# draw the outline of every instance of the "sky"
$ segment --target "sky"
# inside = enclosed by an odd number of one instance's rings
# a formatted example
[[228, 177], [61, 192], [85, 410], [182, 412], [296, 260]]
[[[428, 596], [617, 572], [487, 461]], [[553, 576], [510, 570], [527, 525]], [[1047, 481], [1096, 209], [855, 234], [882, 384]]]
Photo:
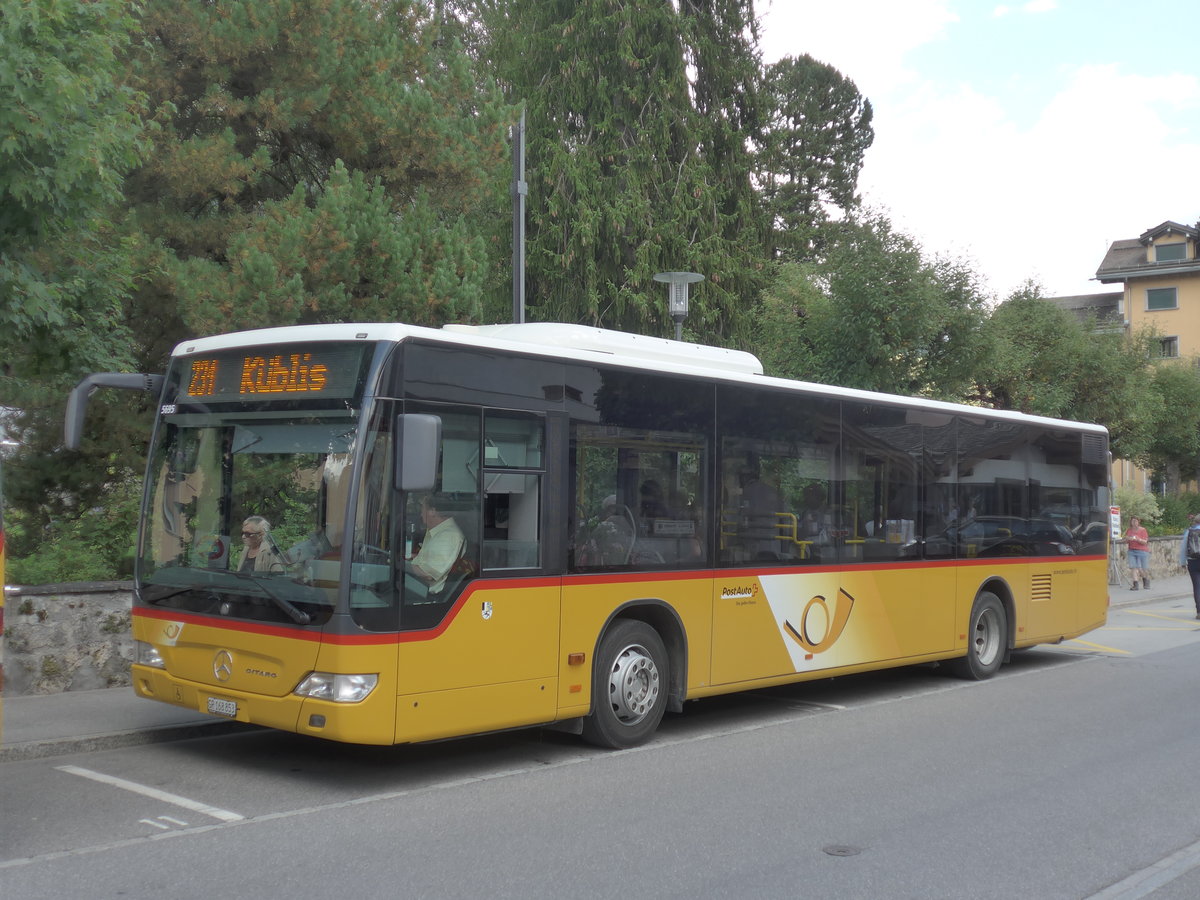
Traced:
[[1193, 227], [1200, 218], [1200, 60], [1196, 50], [1200, 11], [1198, 4], [1099, 0], [848, 0], [757, 0], [765, 61], [806, 54], [839, 69], [873, 105], [875, 140], [865, 157], [858, 184], [866, 205], [886, 211], [895, 225], [920, 243], [928, 256], [947, 255], [964, 261], [982, 275], [987, 291], [1000, 300], [1033, 278], [1048, 296], [1107, 292], [1122, 288], [1092, 280], [1111, 242], [1135, 237], [1168, 219]]

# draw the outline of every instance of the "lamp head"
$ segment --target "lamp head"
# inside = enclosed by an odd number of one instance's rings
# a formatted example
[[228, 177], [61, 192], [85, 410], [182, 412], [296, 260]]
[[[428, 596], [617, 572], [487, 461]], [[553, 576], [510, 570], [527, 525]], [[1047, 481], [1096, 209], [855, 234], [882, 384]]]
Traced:
[[655, 281], [668, 284], [668, 307], [670, 316], [678, 323], [683, 321], [687, 317], [689, 302], [689, 284], [704, 280], [704, 275], [690, 272], [664, 272], [653, 275]]

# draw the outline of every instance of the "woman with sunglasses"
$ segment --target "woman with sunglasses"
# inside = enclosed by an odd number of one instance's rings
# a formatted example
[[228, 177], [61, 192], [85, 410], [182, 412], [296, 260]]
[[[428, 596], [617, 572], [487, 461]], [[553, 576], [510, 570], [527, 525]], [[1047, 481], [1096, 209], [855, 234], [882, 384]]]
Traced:
[[269, 538], [270, 522], [261, 516], [250, 516], [244, 522], [242, 528], [243, 548], [238, 567], [239, 572], [246, 573], [283, 572], [284, 568], [283, 562]]

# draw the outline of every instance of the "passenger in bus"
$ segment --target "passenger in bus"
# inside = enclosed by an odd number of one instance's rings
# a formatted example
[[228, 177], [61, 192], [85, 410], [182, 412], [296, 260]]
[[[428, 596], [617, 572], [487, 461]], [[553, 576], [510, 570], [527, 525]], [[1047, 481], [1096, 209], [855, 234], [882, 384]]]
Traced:
[[598, 565], [621, 565], [628, 564], [635, 537], [635, 525], [632, 515], [626, 506], [617, 503], [616, 494], [607, 496], [604, 500], [599, 520], [591, 533], [590, 545], [586, 548], [586, 564]]
[[649, 530], [646, 523], [658, 518], [670, 518], [671, 514], [667, 506], [663, 489], [659, 483], [652, 479], [647, 479], [641, 486], [639, 490], [640, 500], [640, 514], [643, 524], [643, 530]]
[[832, 513], [826, 503], [826, 490], [820, 485], [816, 483], [807, 485], [803, 493], [803, 509], [799, 517], [799, 534], [802, 539], [823, 543], [828, 542], [833, 524]]
[[405, 576], [406, 589], [411, 595], [420, 598], [441, 593], [452, 568], [462, 555], [466, 545], [466, 539], [460, 527], [446, 511], [446, 500], [435, 495], [425, 495], [420, 502], [420, 518], [426, 529], [425, 537], [416, 555], [405, 564]]
[[783, 544], [778, 538], [781, 533], [778, 526], [780, 521], [779, 514], [788, 511], [781, 493], [775, 486], [763, 480], [758, 460], [752, 457], [741, 474], [742, 481], [740, 502], [741, 534], [742, 545], [750, 560], [773, 560], [779, 557]]
[[249, 516], [243, 523], [241, 535], [245, 544], [238, 565], [238, 571], [242, 573], [284, 572], [284, 564], [270, 537], [271, 522], [260, 516]]

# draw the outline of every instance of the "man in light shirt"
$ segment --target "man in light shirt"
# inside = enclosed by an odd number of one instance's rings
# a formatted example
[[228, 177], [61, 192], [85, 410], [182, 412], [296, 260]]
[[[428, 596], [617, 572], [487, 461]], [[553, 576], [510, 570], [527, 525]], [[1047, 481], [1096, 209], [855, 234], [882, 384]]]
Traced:
[[445, 586], [447, 577], [454, 564], [462, 555], [466, 543], [464, 534], [452, 517], [444, 513], [441, 500], [435, 495], [425, 495], [420, 502], [420, 517], [426, 529], [424, 540], [415, 556], [405, 565], [406, 579], [406, 590], [413, 596], [420, 598], [439, 594]]

